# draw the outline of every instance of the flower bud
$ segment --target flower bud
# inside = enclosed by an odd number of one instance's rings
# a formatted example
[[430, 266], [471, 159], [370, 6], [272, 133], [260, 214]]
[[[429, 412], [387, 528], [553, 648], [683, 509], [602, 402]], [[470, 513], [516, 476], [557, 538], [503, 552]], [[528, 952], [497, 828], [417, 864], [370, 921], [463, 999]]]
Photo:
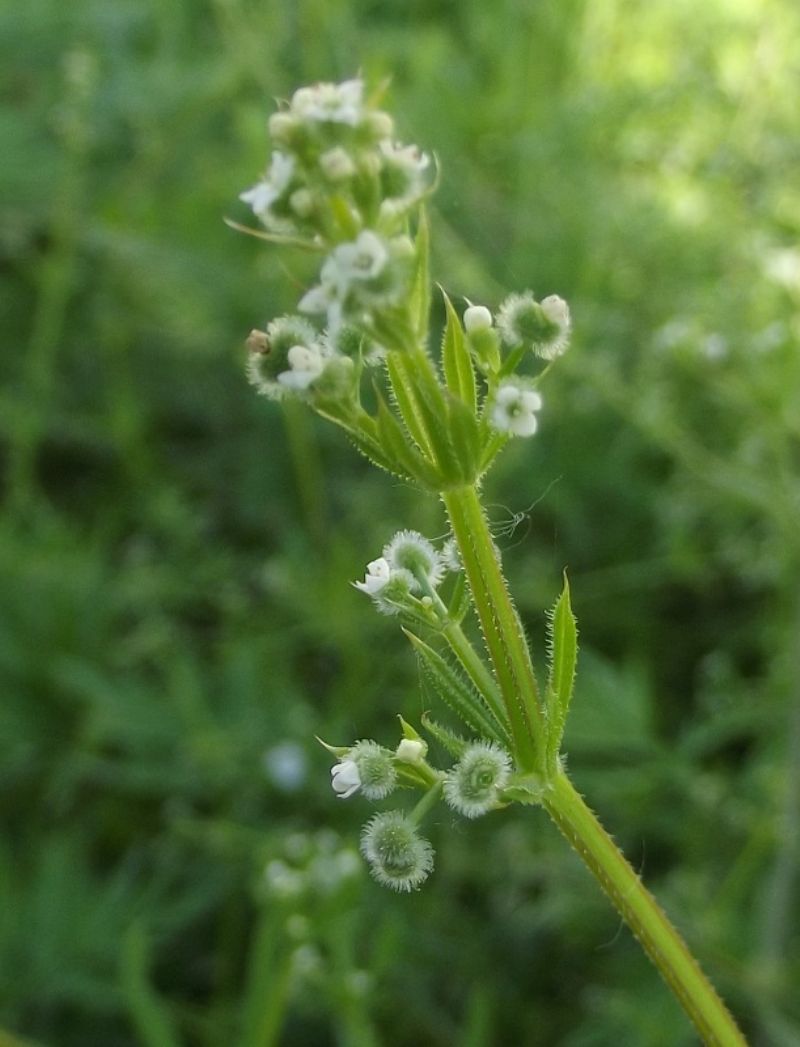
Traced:
[[394, 129], [394, 122], [392, 117], [387, 112], [380, 110], [375, 110], [368, 114], [365, 122], [368, 129], [376, 139], [386, 139], [392, 136]]
[[289, 198], [289, 203], [292, 210], [301, 218], [309, 218], [314, 212], [316, 208], [316, 201], [314, 193], [310, 190], [306, 188], [301, 188], [294, 191]]
[[426, 743], [420, 739], [403, 738], [398, 745], [395, 755], [396, 759], [401, 763], [414, 764], [420, 763], [426, 756], [428, 747]]
[[322, 153], [319, 158], [320, 167], [324, 176], [332, 182], [343, 181], [353, 176], [356, 168], [351, 156], [343, 147], [337, 146]]
[[492, 315], [488, 308], [484, 306], [479, 306], [471, 305], [464, 312], [463, 319], [465, 331], [469, 334], [490, 329], [493, 322]]
[[270, 136], [276, 143], [287, 144], [294, 138], [299, 127], [299, 122], [295, 117], [286, 112], [276, 112], [270, 116], [268, 123], [268, 128]]

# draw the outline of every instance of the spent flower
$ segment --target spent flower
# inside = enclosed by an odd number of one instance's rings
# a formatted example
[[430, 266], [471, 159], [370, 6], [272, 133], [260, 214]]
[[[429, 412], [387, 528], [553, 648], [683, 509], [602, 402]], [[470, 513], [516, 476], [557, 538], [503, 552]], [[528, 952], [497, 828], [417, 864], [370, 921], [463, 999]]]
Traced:
[[550, 360], [562, 354], [567, 348], [571, 325], [568, 304], [558, 296], [549, 296], [541, 302], [537, 301], [531, 291], [520, 294], [512, 294], [505, 299], [498, 312], [497, 325], [503, 341], [511, 348], [522, 347], [528, 348], [544, 359]]
[[413, 590], [418, 591], [421, 587], [434, 589], [441, 583], [445, 570], [445, 565], [441, 556], [430, 541], [414, 530], [402, 530], [396, 534], [384, 548], [383, 557], [394, 571], [406, 571], [413, 577]]
[[469, 746], [447, 776], [444, 783], [444, 797], [449, 806], [469, 819], [486, 813], [497, 805], [500, 791], [509, 781], [511, 770], [511, 760], [509, 754], [492, 742], [478, 742]]
[[391, 811], [375, 815], [362, 829], [361, 852], [369, 864], [372, 875], [379, 883], [400, 892], [410, 892], [426, 880], [433, 867], [434, 852], [429, 842], [419, 835], [413, 822], [400, 811]]

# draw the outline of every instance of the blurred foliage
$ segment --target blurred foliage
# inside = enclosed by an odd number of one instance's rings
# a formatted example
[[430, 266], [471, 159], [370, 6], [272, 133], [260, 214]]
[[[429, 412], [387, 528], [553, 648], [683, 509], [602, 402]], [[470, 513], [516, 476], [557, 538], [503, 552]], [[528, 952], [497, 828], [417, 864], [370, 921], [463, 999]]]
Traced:
[[516, 812], [464, 827], [441, 820], [436, 877], [415, 897], [392, 897], [367, 879], [352, 856], [364, 805], [334, 803], [316, 733], [338, 743], [373, 734], [385, 743], [389, 711], [422, 711], [417, 669], [401, 638], [348, 585], [398, 525], [441, 532], [437, 505], [369, 470], [333, 432], [254, 398], [241, 375], [243, 335], [289, 306], [308, 276], [300, 261], [233, 234], [222, 223], [262, 165], [270, 100], [316, 79], [391, 76], [390, 100], [404, 136], [438, 152], [444, 176], [433, 214], [437, 278], [452, 292], [495, 306], [506, 289], [561, 293], [573, 304], [577, 344], [548, 387], [541, 438], [511, 450], [486, 492], [523, 615], [540, 652], [544, 616], [568, 563], [584, 648], [568, 744], [573, 775], [682, 929], [756, 1042], [777, 1047], [800, 1043], [798, 891], [800, 836], [800, 538], [800, 246], [799, 8], [788, 0], [642, 2], [385, 0], [30, 1], [0, 7], [0, 287], [5, 349], [0, 360], [0, 813], [0, 1044], [64, 1045], [374, 1044], [681, 1045], [693, 1042], [682, 1015], [592, 882], [541, 814]]

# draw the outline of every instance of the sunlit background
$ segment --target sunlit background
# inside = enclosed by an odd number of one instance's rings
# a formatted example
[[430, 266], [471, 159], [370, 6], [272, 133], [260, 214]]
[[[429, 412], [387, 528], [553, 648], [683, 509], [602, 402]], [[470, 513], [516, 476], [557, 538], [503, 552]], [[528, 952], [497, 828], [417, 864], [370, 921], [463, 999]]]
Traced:
[[397, 710], [412, 719], [429, 705], [413, 657], [398, 630], [349, 585], [401, 525], [439, 536], [445, 525], [437, 503], [368, 467], [336, 431], [256, 397], [242, 375], [246, 332], [294, 306], [310, 275], [305, 260], [230, 231], [222, 218], [247, 219], [237, 194], [256, 180], [267, 158], [266, 115], [301, 83], [364, 74], [372, 84], [386, 78], [401, 137], [438, 153], [443, 183], [433, 202], [434, 274], [452, 296], [496, 306], [511, 289], [563, 294], [574, 310], [575, 344], [549, 383], [539, 436], [513, 445], [486, 487], [493, 523], [540, 666], [545, 617], [568, 565], [581, 632], [581, 665], [567, 747], [573, 776], [683, 932], [754, 1041], [763, 1047], [800, 1045], [798, 856], [800, 852], [800, 105], [800, 8], [790, 0], [492, 0], [29, 0], [0, 9], [0, 496], [0, 1043], [5, 1047], [272, 1047], [494, 1047], [688, 1047], [696, 1042], [679, 1008], [604, 898], [542, 813], [510, 810], [468, 825], [442, 809], [432, 829], [437, 871], [420, 893], [400, 898], [372, 883], [355, 853], [366, 801], [336, 801], [317, 734], [337, 744], [368, 736], [395, 745]]

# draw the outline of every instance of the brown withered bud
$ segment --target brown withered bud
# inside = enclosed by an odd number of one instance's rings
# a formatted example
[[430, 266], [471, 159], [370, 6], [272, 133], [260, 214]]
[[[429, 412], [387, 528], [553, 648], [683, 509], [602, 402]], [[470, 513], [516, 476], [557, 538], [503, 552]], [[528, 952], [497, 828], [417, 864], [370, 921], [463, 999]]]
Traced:
[[262, 355], [267, 355], [270, 351], [270, 345], [266, 332], [256, 329], [252, 329], [246, 340], [246, 347], [252, 353]]

